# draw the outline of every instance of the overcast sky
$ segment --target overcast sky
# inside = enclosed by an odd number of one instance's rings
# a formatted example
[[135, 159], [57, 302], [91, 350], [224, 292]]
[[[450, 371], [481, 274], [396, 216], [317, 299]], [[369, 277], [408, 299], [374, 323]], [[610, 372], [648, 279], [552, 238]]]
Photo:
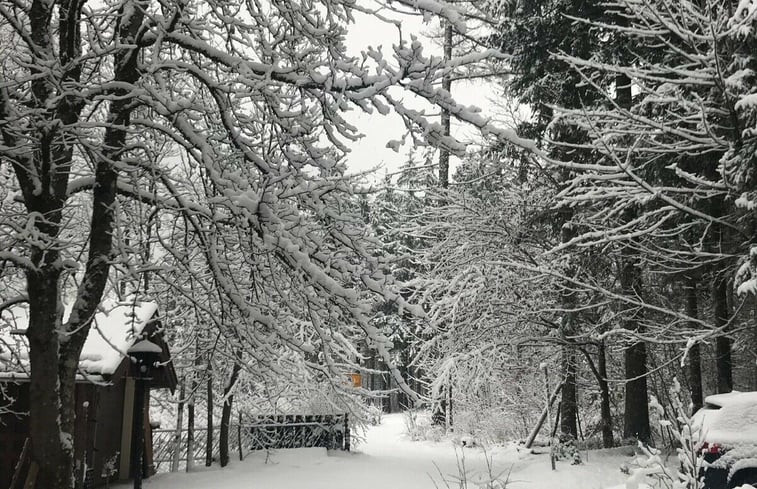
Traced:
[[[354, 110], [347, 118], [360, 129], [364, 136], [360, 141], [352, 145], [347, 161], [350, 170], [354, 172], [363, 171], [381, 165], [378, 176], [382, 177], [387, 172], [394, 173], [405, 160], [411, 147], [409, 139], [398, 153], [386, 147], [387, 141], [400, 139], [405, 132], [405, 127], [400, 118], [393, 114], [386, 116], [365, 114]], [[369, 46], [377, 47], [381, 45], [387, 55], [392, 54], [391, 46], [400, 42], [400, 35], [397, 26], [381, 22], [366, 15], [356, 15], [356, 23], [352, 25], [346, 40], [347, 46], [356, 55]], [[494, 86], [480, 82], [458, 82], [453, 84], [452, 93], [458, 102], [479, 107], [484, 115], [494, 115], [491, 99], [496, 97], [498, 92]], [[429, 37], [439, 32], [439, 22], [435, 19], [425, 25], [421, 15], [392, 16], [402, 22], [403, 39], [409, 40], [411, 34], [418, 36], [424, 43], [424, 52], [441, 55], [441, 43]], [[469, 127], [462, 126], [453, 120], [452, 133], [461, 140], [477, 141], [476, 131]]]

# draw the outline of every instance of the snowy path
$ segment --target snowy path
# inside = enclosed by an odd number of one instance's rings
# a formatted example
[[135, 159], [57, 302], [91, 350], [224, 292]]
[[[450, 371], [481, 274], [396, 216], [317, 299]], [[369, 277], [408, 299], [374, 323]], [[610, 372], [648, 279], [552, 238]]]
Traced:
[[[266, 454], [250, 454], [243, 463], [238, 461], [225, 469], [215, 468], [188, 473], [160, 474], [145, 482], [145, 489], [421, 489], [446, 488], [439, 470], [449, 479], [449, 488], [458, 489], [454, 478], [458, 473], [455, 449], [450, 442], [412, 442], [405, 435], [404, 418], [400, 415], [384, 416], [382, 424], [369, 430], [365, 442], [352, 453], [327, 452], [320, 448], [273, 451], [266, 462]], [[618, 468], [624, 457], [613, 452], [605, 453], [592, 452], [589, 463], [575, 467], [561, 462], [556, 472], [550, 471], [547, 457], [518, 453], [515, 449], [499, 448], [491, 453], [495, 475], [512, 469], [510, 489], [550, 489], [554, 488], [577, 489], [602, 489], [621, 483], [624, 479]], [[487, 478], [486, 462], [482, 449], [465, 449], [465, 464], [471, 481]], [[469, 484], [468, 489], [477, 489], [477, 484]], [[117, 489], [125, 489], [128, 485], [118, 485]]]

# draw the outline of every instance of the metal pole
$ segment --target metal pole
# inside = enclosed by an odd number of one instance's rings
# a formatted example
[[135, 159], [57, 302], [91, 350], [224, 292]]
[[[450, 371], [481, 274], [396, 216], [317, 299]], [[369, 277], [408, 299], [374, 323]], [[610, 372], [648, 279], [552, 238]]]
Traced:
[[135, 435], [134, 440], [136, 443], [134, 447], [132, 462], [132, 474], [134, 478], [133, 489], [142, 489], [143, 467], [144, 439], [144, 415], [145, 393], [145, 385], [146, 381], [142, 376], [135, 378], [135, 424], [134, 422]]

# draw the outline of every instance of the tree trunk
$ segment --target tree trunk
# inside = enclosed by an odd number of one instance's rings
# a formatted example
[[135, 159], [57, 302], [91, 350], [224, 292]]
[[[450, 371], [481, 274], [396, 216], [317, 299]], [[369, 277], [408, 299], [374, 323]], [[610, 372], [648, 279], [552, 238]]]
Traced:
[[175, 434], [173, 458], [171, 464], [170, 472], [177, 472], [180, 463], [181, 443], [182, 438], [181, 434], [183, 425], [183, 416], [186, 392], [186, 385], [185, 380], [183, 377], [180, 382], [179, 398], [177, 408], [176, 432]]
[[[38, 49], [29, 63], [31, 72], [35, 77], [31, 84], [32, 101], [43, 115], [58, 122], [30, 121], [39, 127], [36, 134], [38, 141], [31, 155], [19, 157], [13, 164], [35, 234], [34, 241], [30, 243], [30, 260], [33, 266], [26, 273], [30, 309], [27, 335], [30, 347], [30, 422], [31, 458], [38, 468], [36, 488], [68, 488], [74, 485], [73, 462], [73, 380], [60, 384], [59, 359], [60, 335], [63, 331], [59, 281], [61, 272], [58, 238], [73, 148], [61, 132], [60, 126], [74, 123], [81, 112], [64, 96], [60, 103], [50, 100], [58, 95], [52, 76], [37, 66], [40, 62], [49, 63], [55, 58], [51, 26], [54, 2], [33, 2], [28, 10], [31, 39]], [[59, 7], [59, 41], [66, 41], [60, 50], [61, 61], [69, 61], [81, 51], [78, 30], [70, 30], [69, 26], [78, 25], [78, 10], [70, 11], [70, 5], [65, 3]], [[10, 148], [19, 145], [14, 133], [2, 130], [3, 143]], [[64, 75], [67, 81], [76, 81], [80, 73], [68, 72]], [[0, 104], [0, 119], [7, 119], [4, 104]], [[39, 182], [35, 183], [31, 175], [35, 175]]]
[[562, 396], [560, 406], [560, 437], [561, 441], [578, 438], [577, 421], [576, 355], [574, 348], [570, 345], [562, 345], [562, 367], [564, 370], [564, 384], [562, 390]]
[[453, 414], [453, 390], [452, 379], [450, 379], [450, 383], [447, 388], [446, 397], [447, 395], [447, 402], [445, 411], [446, 419], [445, 418], [446, 426], [446, 430], [450, 432], [453, 428], [454, 423]]
[[626, 349], [624, 357], [625, 361], [625, 376], [626, 380], [625, 393], [624, 439], [636, 438], [645, 443], [650, 442], [651, 433], [649, 422], [646, 359], [646, 344], [642, 342], [637, 342]]
[[390, 388], [389, 399], [389, 413], [396, 413], [400, 411], [399, 402], [399, 395], [398, 395], [396, 382], [392, 375], [389, 379]]
[[[624, 432], [625, 439], [635, 438], [646, 443], [651, 442], [651, 431], [649, 421], [649, 416], [647, 384], [647, 355], [646, 344], [642, 341], [634, 339], [632, 344], [624, 351], [625, 389]], [[641, 297], [641, 281], [640, 272], [631, 253], [624, 250], [624, 265], [621, 271], [620, 283], [624, 294], [629, 297]], [[632, 312], [628, 318], [623, 320], [623, 328], [631, 332], [642, 332], [637, 312]]]
[[[443, 425], [449, 428], [448, 401], [448, 394], [446, 385], [439, 390], [439, 398], [435, 404], [432, 416], [432, 424], [441, 426]], [[448, 149], [442, 146], [439, 149], [439, 167], [438, 171], [439, 185], [442, 189], [448, 188], [449, 182], [449, 166], [450, 154]], [[443, 54], [445, 61], [451, 59], [452, 55], [453, 32], [451, 23], [443, 21], [444, 29]], [[448, 110], [442, 108], [441, 113], [441, 121], [442, 131], [445, 136], [451, 135], [450, 114]], [[442, 89], [451, 92], [451, 74], [445, 74], [442, 79]]]
[[599, 343], [598, 350], [598, 356], [597, 365], [599, 376], [598, 382], [600, 390], [601, 402], [600, 406], [601, 420], [601, 425], [603, 444], [603, 448], [610, 448], [614, 446], [614, 439], [612, 425], [612, 416], [611, 412], [609, 384], [607, 378], [607, 369], [606, 348], [605, 341], [603, 340]]
[[[440, 147], [439, 160], [439, 185], [443, 188], [447, 188], [449, 184], [449, 168], [450, 154], [448, 149], [444, 147]], [[444, 61], [452, 60], [452, 54], [453, 32], [451, 23], [447, 21], [444, 24], [444, 36], [443, 51]], [[443, 134], [448, 137], [451, 133], [450, 112], [446, 109], [442, 109], [441, 114], [441, 122]], [[442, 79], [442, 89], [448, 93], [451, 93], [451, 73], [446, 73]]]
[[231, 393], [238, 379], [241, 368], [241, 364], [237, 358], [233, 366], [231, 374], [228, 382], [224, 389], [224, 401], [222, 411], [220, 434], [219, 445], [220, 443], [220, 464], [222, 468], [229, 464], [229, 436], [230, 420], [233, 402], [233, 394]]
[[[692, 413], [698, 411], [703, 405], [702, 375], [701, 366], [701, 349], [699, 343], [695, 343], [690, 348], [688, 352], [688, 368], [690, 392], [692, 404]], [[686, 314], [692, 318], [698, 318], [698, 306], [697, 283], [696, 279], [692, 277], [687, 277], [685, 286], [686, 292]], [[692, 321], [689, 324], [690, 329], [695, 330], [700, 329], [696, 323]]]
[[[577, 292], [569, 279], [561, 282], [561, 289], [559, 293], [560, 308], [562, 309], [562, 316], [560, 324], [560, 337], [563, 342], [561, 349], [561, 365], [564, 376], [560, 408], [560, 441], [578, 440], [577, 418], [577, 362], [575, 345], [573, 344], [576, 333], [576, 318]], [[563, 223], [560, 230], [562, 243], [568, 243], [575, 235], [575, 231], [571, 223], [571, 211], [563, 216]], [[564, 272], [567, 277], [573, 278], [577, 272], [569, 257], [565, 262], [568, 264]]]
[[30, 346], [30, 436], [32, 443], [32, 460], [39, 468], [36, 488], [62, 488], [73, 487], [73, 458], [72, 429], [64, 427], [61, 422], [61, 398], [58, 377], [58, 337], [57, 332], [60, 328], [61, 317], [61, 307], [59, 303], [59, 273], [55, 269], [28, 274], [28, 292], [31, 303], [29, 325], [27, 332]]
[[[647, 384], [647, 352], [645, 343], [634, 339], [632, 344], [624, 351], [625, 390], [624, 439], [635, 438], [648, 444], [651, 440], [651, 431], [649, 421], [649, 416]], [[641, 273], [636, 252], [628, 245], [622, 249], [620, 279], [621, 289], [625, 297], [642, 297]], [[631, 80], [624, 74], [620, 74], [615, 77], [616, 101], [621, 108], [630, 109], [632, 104]], [[623, 321], [623, 328], [631, 332], [642, 332], [638, 311], [633, 311]], [[625, 217], [626, 223], [636, 217], [637, 212], [636, 208], [630, 208]]]
[[[84, 275], [68, 323], [63, 324], [59, 282], [61, 270], [57, 241], [70, 173], [73, 151], [72, 138], [63, 132], [78, 120], [84, 105], [69, 93], [53, 103], [50, 98], [59, 96], [58, 87], [51, 84], [47, 74], [40, 73], [32, 84], [33, 99], [45, 112], [55, 107], [49, 116], [59, 123], [40, 126], [38, 147], [33, 152], [33, 164], [40, 182], [39, 190], [34, 189], [20, 162], [15, 168], [29, 215], [45, 217], [33, 221], [39, 236], [30, 247], [30, 258], [35, 268], [27, 272], [27, 288], [30, 300], [30, 316], [28, 334], [30, 346], [30, 435], [32, 442], [32, 459], [39, 469], [35, 487], [61, 489], [74, 487], [73, 437], [75, 418], [75, 377], [80, 354], [90, 328], [90, 321], [102, 297], [110, 269], [117, 177], [114, 163], [121, 158], [132, 108], [123, 91], [110, 103], [109, 118], [111, 123], [105, 131], [101, 156], [96, 164], [88, 256]], [[41, 52], [52, 56], [51, 22], [54, 5], [58, 4], [58, 51], [64, 71], [58, 82], [75, 82], [80, 78], [81, 66], [75, 61], [81, 52], [79, 24], [83, 2], [33, 2], [29, 11], [31, 37]], [[117, 33], [120, 48], [114, 54], [114, 80], [133, 84], [139, 77], [134, 39], [144, 17], [142, 7], [123, 14]], [[6, 132], [2, 134], [7, 145], [15, 145]], [[66, 337], [66, 342], [59, 342], [59, 337]]]
[[534, 442], [544, 423], [549, 418], [551, 406], [553, 404], [559, 392], [562, 388], [564, 384], [558, 384], [552, 394], [547, 393], [548, 397], [546, 404], [536, 424], [528, 436], [525, 443], [525, 448], [530, 449]]
[[[724, 329], [716, 339], [716, 355], [717, 389], [717, 393], [726, 393], [733, 391], [732, 364], [732, 340], [725, 334], [727, 333]], [[729, 319], [728, 296], [728, 283], [726, 277], [721, 276], [717, 276], [713, 284], [712, 293], [713, 314], [716, 328], [722, 328], [727, 324]]]
[[209, 357], [207, 367], [207, 424], [206, 453], [205, 465], [209, 468], [212, 464], [213, 458], [213, 413], [213, 393], [212, 370], [212, 365]]
[[195, 392], [197, 388], [196, 373], [193, 373], [192, 379], [190, 396], [188, 401], [187, 410], [187, 455], [186, 470], [187, 472], [191, 471], [194, 465], [195, 457], [194, 459], [195, 431]]

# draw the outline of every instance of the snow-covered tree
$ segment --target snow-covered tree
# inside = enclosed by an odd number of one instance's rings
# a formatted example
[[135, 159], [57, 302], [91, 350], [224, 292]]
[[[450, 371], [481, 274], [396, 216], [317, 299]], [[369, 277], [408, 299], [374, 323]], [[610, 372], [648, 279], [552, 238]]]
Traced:
[[[368, 322], [373, 300], [362, 292], [368, 290], [389, 301], [404, 301], [384, 269], [380, 244], [366, 233], [362, 221], [344, 205], [355, 193], [342, 159], [348, 143], [360, 136], [343, 114], [352, 109], [385, 114], [393, 109], [422, 140], [463, 150], [420, 110], [405, 105], [402, 93], [430, 101], [493, 136], [529, 148], [530, 143], [493, 126], [476, 112], [457, 104], [434, 84], [448, 72], [496, 55], [492, 49], [445, 61], [425, 54], [419, 40], [400, 42], [389, 52], [369, 48], [356, 58], [344, 46], [345, 30], [359, 12], [383, 19], [379, 9], [350, 1], [172, 1], [130, 0], [101, 2], [24, 0], [0, 4], [3, 58], [0, 64], [0, 173], [11, 190], [3, 199], [2, 241], [3, 279], [21, 278], [30, 309], [29, 327], [32, 459], [39, 465], [38, 487], [72, 487], [73, 384], [79, 356], [91, 320], [116, 269], [127, 272], [128, 288], [144, 290], [148, 268], [152, 285], [164, 272], [158, 254], [168, 255], [194, 274], [186, 247], [191, 244], [204, 263], [196, 280], [177, 283], [176, 290], [190, 284], [220, 291], [234, 313], [235, 328], [223, 329], [256, 356], [280, 355], [272, 343], [302, 355], [320, 353], [310, 367], [338, 379], [354, 356], [353, 335], [364, 335], [382, 356], [389, 357], [385, 340]], [[464, 33], [465, 17], [458, 9], [437, 1], [402, 1], [404, 5], [443, 18]], [[181, 222], [194, 237], [178, 249], [171, 228]], [[131, 235], [120, 225], [128, 214], [135, 219]], [[392, 369], [400, 388], [407, 388], [396, 370]], [[208, 306], [204, 318], [216, 318]], [[71, 311], [64, 319], [64, 301]], [[147, 232], [149, 222], [160, 229]], [[3, 304], [17, 299], [3, 296]]]

